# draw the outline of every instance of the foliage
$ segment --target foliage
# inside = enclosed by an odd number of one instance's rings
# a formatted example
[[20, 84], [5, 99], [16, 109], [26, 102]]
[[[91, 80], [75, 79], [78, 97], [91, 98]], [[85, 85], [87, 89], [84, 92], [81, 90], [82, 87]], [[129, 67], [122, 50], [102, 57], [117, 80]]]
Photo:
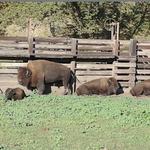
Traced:
[[93, 149], [97, 150], [106, 148], [110, 150], [112, 149], [119, 150], [126, 150], [124, 149], [133, 150], [142, 150], [140, 149], [148, 150], [150, 146], [149, 139], [150, 141], [150, 112], [149, 108], [150, 106], [150, 102], [147, 98], [136, 99], [131, 97], [113, 96], [109, 96], [105, 97], [101, 96], [87, 96], [83, 97], [79, 96], [56, 96], [50, 95], [40, 96], [33, 93], [30, 96], [23, 100], [14, 102], [12, 101], [5, 102], [1, 96], [0, 101], [0, 149], [9, 149], [13, 150], [22, 149], [51, 149], [74, 150], [78, 149], [83, 150], [88, 149], [92, 150]]
[[110, 18], [120, 22], [120, 35], [121, 39], [127, 39], [132, 38], [136, 35], [140, 34], [149, 35], [150, 23], [150, 3], [146, 2], [87, 2], [45, 2], [41, 3], [35, 2], [25, 2], [23, 3], [0, 3], [0, 33], [5, 35], [6, 31], [6, 27], [13, 24], [19, 25], [23, 28], [27, 28], [28, 19], [31, 17], [36, 25], [35, 28], [38, 28], [39, 23], [44, 24], [49, 26], [49, 32], [48, 30], [50, 36], [64, 36], [86, 38], [110, 38], [110, 32], [104, 28], [104, 24], [105, 20], [110, 19]]

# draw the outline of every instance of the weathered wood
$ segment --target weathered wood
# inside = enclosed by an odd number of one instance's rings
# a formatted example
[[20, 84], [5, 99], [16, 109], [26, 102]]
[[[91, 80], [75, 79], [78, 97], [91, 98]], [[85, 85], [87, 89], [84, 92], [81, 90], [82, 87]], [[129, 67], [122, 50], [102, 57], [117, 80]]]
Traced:
[[80, 63], [77, 63], [77, 68], [74, 69], [78, 70], [85, 69], [89, 69], [93, 70], [91, 69], [96, 70], [94, 69], [98, 70], [107, 69], [112, 69], [112, 66], [114, 65], [110, 64], [96, 64], [88, 63], [84, 64]]
[[22, 58], [21, 57], [29, 58], [30, 55], [29, 54], [27, 50], [9, 50], [11, 51], [7, 50], [5, 51], [4, 49], [4, 51], [0, 51], [0, 57], [7, 58], [11, 57], [20, 58], [18, 57]]
[[5, 43], [0, 43], [0, 47], [13, 48], [28, 48], [28, 44], [26, 43], [7, 43], [3, 44]]
[[21, 37], [17, 36], [19, 37], [15, 37], [11, 36], [13, 37], [4, 36], [0, 36], [0, 40], [6, 41], [4, 40], [9, 41], [22, 42], [27, 42], [27, 37]]
[[34, 55], [34, 50], [32, 49], [36, 46], [33, 45], [33, 40], [34, 42], [33, 35], [32, 24], [32, 20], [30, 17], [28, 24], [28, 42], [29, 46], [28, 50], [30, 55]]
[[78, 53], [77, 58], [82, 59], [113, 59], [116, 57], [113, 55], [102, 55], [98, 54], [96, 55], [97, 54], [93, 55], [95, 54], [92, 55], [88, 54], [90, 55], [86, 55], [82, 54], [83, 55], [79, 54]]
[[118, 82], [120, 83], [122, 87], [129, 87], [130, 84], [127, 80], [127, 82]]
[[71, 39], [62, 37], [54, 37], [50, 38], [52, 37], [46, 38], [35, 37], [35, 42], [43, 42], [56, 43], [71, 43]]
[[143, 75], [138, 75], [136, 76], [137, 80], [145, 80], [150, 79], [150, 75], [145, 75], [141, 76]]
[[72, 38], [71, 43], [71, 51], [73, 56], [76, 56], [78, 48], [77, 46], [78, 42], [77, 39]]
[[136, 67], [136, 64], [134, 63], [119, 63], [117, 62], [116, 61], [115, 66], [120, 67]]
[[21, 67], [22, 65], [22, 67], [27, 66], [27, 63], [0, 63], [0, 68], [6, 67], [7, 68]]
[[150, 51], [137, 51], [137, 55], [140, 56], [146, 56], [150, 57]]
[[114, 73], [119, 74], [128, 74], [136, 72], [133, 70], [133, 71], [129, 69], [117, 69], [119, 70], [114, 70]]
[[137, 64], [137, 69], [150, 69], [150, 64], [149, 63], [147, 64]]
[[91, 51], [95, 51], [93, 50], [100, 51], [112, 51], [113, 50], [112, 46], [101, 46], [91, 45], [93, 46], [86, 44], [88, 45], [78, 45], [78, 51], [82, 51], [84, 50], [87, 51], [85, 50], [89, 51], [87, 50]]
[[63, 58], [61, 59], [66, 58], [73, 58], [73, 55], [71, 54], [62, 54], [64, 55], [58, 54], [49, 55], [47, 54], [40, 54], [36, 53], [35, 57], [38, 58]]
[[111, 76], [112, 75], [112, 71], [107, 70], [103, 71], [92, 71], [86, 70], [88, 71], [76, 71], [76, 74], [79, 76]]
[[47, 45], [49, 44], [36, 44], [35, 47], [37, 49], [43, 50], [41, 49], [46, 50], [50, 51], [48, 50], [50, 49], [66, 49], [71, 51], [71, 45], [66, 45], [54, 44], [56, 45], [52, 44]]
[[0, 74], [17, 74], [18, 73], [17, 69], [0, 69]]
[[141, 69], [137, 69], [137, 74], [149, 74], [150, 76], [150, 69], [148, 70]]
[[135, 39], [131, 39], [130, 41], [129, 52], [129, 56], [136, 56], [137, 45], [137, 41]]
[[144, 43], [140, 42], [142, 43], [138, 43], [136, 44], [140, 47], [150, 47], [150, 41], [148, 41]]
[[129, 82], [130, 76], [128, 75], [116, 75], [116, 79], [119, 80], [128, 80]]
[[109, 44], [110, 46], [113, 42], [110, 40], [103, 40], [99, 39], [101, 40], [95, 39], [77, 39], [78, 41], [79, 46], [80, 45], [85, 44], [86, 46], [86, 44], [91, 45], [95, 44], [93, 45], [104, 45], [102, 46], [107, 45]]

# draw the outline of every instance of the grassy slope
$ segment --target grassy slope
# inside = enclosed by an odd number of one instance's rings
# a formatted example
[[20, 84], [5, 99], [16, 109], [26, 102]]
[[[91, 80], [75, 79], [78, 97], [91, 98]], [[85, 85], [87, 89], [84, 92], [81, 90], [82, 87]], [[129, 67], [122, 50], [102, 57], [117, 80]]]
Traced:
[[105, 147], [109, 150], [149, 150], [150, 146], [150, 102], [148, 99], [136, 100], [130, 97], [123, 97], [119, 96], [115, 97], [100, 97], [96, 96], [90, 97], [64, 96], [55, 96], [51, 95], [47, 96], [38, 96], [34, 94], [27, 98], [22, 101], [14, 102], [7, 102], [6, 104], [1, 96], [0, 101], [0, 149], [22, 150], [32, 150], [36, 149], [47, 150], [99, 150]]

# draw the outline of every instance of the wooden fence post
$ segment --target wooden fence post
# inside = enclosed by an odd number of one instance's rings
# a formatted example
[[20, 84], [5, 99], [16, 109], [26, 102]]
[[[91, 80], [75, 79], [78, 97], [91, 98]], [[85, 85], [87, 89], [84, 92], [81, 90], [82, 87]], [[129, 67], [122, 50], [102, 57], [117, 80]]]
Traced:
[[77, 39], [73, 38], [71, 40], [72, 48], [71, 46], [71, 51], [73, 56], [76, 56], [77, 52]]
[[137, 45], [137, 40], [132, 39], [130, 40], [129, 51], [129, 56], [134, 57], [136, 57], [136, 53]]
[[113, 43], [113, 55], [118, 56], [119, 45], [119, 41], [118, 40], [114, 40]]
[[[28, 22], [28, 40], [29, 48], [28, 48], [30, 56], [34, 55], [34, 50], [33, 49], [35, 48], [35, 44], [33, 36], [32, 23], [31, 17]], [[34, 46], [33, 44], [34, 41]]]
[[133, 68], [133, 65], [130, 66], [130, 77], [129, 86], [132, 87], [135, 85], [136, 79], [136, 57], [137, 51], [136, 53], [137, 47], [137, 40], [132, 39], [130, 40], [129, 51], [130, 63], [133, 64], [135, 64]]

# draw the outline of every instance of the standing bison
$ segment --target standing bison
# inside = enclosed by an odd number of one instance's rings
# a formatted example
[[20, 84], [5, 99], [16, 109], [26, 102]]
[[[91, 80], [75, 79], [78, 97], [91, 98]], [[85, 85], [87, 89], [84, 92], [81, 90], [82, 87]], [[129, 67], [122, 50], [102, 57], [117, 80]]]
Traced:
[[79, 86], [76, 91], [77, 95], [90, 95], [94, 94], [101, 95], [106, 95], [117, 94], [117, 92], [120, 86], [119, 85], [116, 79], [112, 77], [110, 78], [102, 78], [93, 80], [85, 83]]
[[18, 70], [18, 80], [19, 84], [20, 84], [27, 87], [29, 90], [37, 89], [39, 94], [45, 94], [47, 84], [49, 86], [54, 84], [58, 86], [58, 87], [62, 85], [64, 86], [64, 94], [65, 96], [68, 92], [70, 90], [72, 94], [72, 85], [75, 80], [75, 76], [73, 72], [67, 67], [61, 64], [45, 60], [36, 60], [29, 62], [27, 65], [27, 67], [19, 67]]
[[23, 89], [19, 88], [7, 88], [5, 92], [5, 96], [7, 100], [12, 100], [16, 101], [17, 100], [22, 100], [25, 96], [26, 98], [26, 95]]
[[150, 79], [149, 79], [147, 80], [146, 80], [136, 84], [130, 91], [131, 95], [134, 96], [138, 96], [143, 95], [147, 96], [150, 95]]

